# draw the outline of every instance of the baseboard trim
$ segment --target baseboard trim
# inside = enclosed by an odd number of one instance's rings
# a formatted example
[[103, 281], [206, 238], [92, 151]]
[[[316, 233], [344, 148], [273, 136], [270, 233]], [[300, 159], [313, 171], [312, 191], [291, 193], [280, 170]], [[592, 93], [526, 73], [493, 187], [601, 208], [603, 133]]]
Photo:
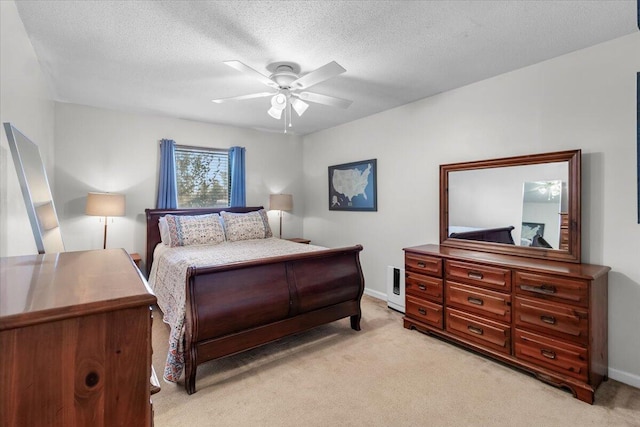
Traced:
[[609, 367], [608, 372], [608, 377], [612, 379], [640, 389], [640, 376], [636, 375]]
[[366, 288], [365, 287], [364, 294], [385, 301], [387, 301], [387, 295], [384, 293], [374, 290]]

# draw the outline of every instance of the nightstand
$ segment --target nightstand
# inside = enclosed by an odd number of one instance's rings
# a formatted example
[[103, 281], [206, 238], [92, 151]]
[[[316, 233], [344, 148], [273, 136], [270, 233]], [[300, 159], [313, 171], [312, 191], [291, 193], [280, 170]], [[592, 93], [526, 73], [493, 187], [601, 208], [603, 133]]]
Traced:
[[287, 240], [298, 243], [307, 244], [311, 243], [309, 239], [299, 238], [288, 238], [290, 239], [285, 239]]
[[141, 260], [141, 256], [137, 253], [130, 253], [129, 255], [137, 267], [140, 269], [141, 265], [140, 266]]

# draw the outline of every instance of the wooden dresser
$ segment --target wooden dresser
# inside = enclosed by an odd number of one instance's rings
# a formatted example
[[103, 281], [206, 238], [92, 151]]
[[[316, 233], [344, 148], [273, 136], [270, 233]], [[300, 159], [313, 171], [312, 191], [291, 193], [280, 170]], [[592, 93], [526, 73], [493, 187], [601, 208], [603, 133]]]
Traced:
[[607, 352], [607, 282], [609, 267], [511, 256], [433, 245], [405, 248], [406, 290], [406, 314], [404, 318], [404, 327], [439, 336], [506, 363], [533, 373], [538, 378], [554, 385], [569, 388], [578, 399], [592, 404], [596, 388], [607, 376], [608, 365]]
[[132, 260], [124, 250], [115, 249], [0, 258], [0, 389], [0, 426], [147, 426], [152, 424], [150, 396], [151, 352], [151, 306], [156, 300]]

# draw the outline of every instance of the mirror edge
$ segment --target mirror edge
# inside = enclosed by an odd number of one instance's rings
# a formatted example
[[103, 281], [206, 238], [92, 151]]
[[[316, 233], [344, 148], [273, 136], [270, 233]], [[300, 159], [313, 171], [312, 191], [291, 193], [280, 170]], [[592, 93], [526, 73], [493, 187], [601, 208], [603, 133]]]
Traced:
[[[581, 149], [572, 150], [475, 161], [446, 164], [440, 165], [440, 242], [442, 246], [493, 253], [577, 263], [581, 263]], [[565, 251], [516, 246], [487, 242], [448, 238], [448, 174], [453, 171], [457, 171], [537, 164], [568, 161], [569, 193], [568, 209], [569, 213], [569, 239], [568, 250]]]

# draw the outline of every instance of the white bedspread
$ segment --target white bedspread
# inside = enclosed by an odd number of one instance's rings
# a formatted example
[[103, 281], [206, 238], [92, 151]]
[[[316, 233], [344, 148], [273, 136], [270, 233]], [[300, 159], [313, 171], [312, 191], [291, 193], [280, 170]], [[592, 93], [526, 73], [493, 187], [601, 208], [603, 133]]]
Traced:
[[171, 248], [163, 244], [159, 244], [154, 251], [154, 259], [148, 281], [157, 298], [158, 305], [164, 314], [163, 321], [171, 326], [169, 348], [163, 378], [170, 382], [177, 382], [182, 375], [184, 366], [185, 300], [186, 302], [185, 287], [187, 269], [191, 266], [199, 267], [220, 265], [269, 257], [316, 251], [326, 249], [319, 246], [296, 243], [276, 238], [261, 239], [232, 242], [226, 242], [214, 245], [177, 247]]

